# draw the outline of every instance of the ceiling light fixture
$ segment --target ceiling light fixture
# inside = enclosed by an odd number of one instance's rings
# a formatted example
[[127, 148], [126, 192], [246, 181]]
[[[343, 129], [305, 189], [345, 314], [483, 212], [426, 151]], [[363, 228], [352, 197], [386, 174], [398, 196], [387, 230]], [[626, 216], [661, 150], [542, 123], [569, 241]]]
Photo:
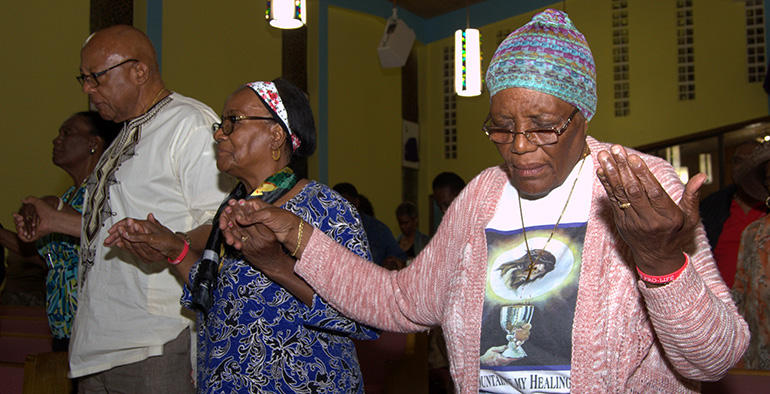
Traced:
[[468, 97], [477, 96], [481, 94], [481, 36], [479, 30], [469, 28], [469, 18], [468, 11], [466, 11], [466, 29], [455, 31], [455, 91], [459, 96]]
[[306, 25], [306, 0], [267, 0], [266, 18], [271, 26], [282, 29], [295, 29]]

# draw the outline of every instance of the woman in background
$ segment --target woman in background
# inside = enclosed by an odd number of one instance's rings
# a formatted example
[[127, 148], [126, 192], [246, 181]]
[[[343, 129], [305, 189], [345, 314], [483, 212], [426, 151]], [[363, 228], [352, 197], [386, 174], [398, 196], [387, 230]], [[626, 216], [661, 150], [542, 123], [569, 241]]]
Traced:
[[[749, 369], [770, 370], [770, 214], [750, 223], [742, 233], [732, 294], [739, 311], [747, 321], [751, 335], [748, 348], [739, 366]], [[736, 170], [736, 180], [752, 198], [762, 201], [770, 208], [770, 144], [767, 143], [756, 148]]]
[[402, 234], [397, 237], [400, 248], [406, 252], [409, 259], [413, 259], [425, 247], [429, 241], [430, 237], [420, 232], [418, 228], [418, 211], [416, 205], [410, 201], [405, 201], [398, 206], [395, 213]]
[[[77, 274], [79, 238], [57, 233], [48, 235], [36, 241], [34, 245], [23, 243], [14, 232], [6, 229], [0, 229], [0, 244], [12, 251], [48, 268], [46, 283], [46, 302], [49, 324], [53, 338], [53, 351], [67, 351], [72, 323], [77, 306]], [[115, 138], [120, 130], [120, 125], [102, 119], [96, 111], [75, 113], [61, 125], [57, 136], [53, 141], [52, 161], [72, 178], [73, 184], [60, 197], [48, 196], [42, 198], [58, 210], [70, 210], [81, 212], [85, 190], [84, 182], [93, 171], [102, 154]], [[15, 217], [34, 216], [34, 207], [25, 204]]]

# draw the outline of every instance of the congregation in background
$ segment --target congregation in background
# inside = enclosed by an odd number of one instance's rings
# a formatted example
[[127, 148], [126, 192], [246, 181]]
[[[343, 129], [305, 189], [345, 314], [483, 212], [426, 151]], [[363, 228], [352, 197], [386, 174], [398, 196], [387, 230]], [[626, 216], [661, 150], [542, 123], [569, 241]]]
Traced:
[[[136, 393], [364, 393], [366, 376], [353, 340], [376, 341], [383, 332], [405, 334], [429, 331], [427, 366], [431, 393], [534, 393], [548, 385], [557, 392], [700, 392], [701, 382], [719, 380], [733, 367], [770, 370], [770, 291], [766, 288], [770, 267], [770, 145], [751, 141], [739, 145], [733, 156], [732, 184], [709, 197], [698, 195], [706, 174], [697, 174], [684, 185], [666, 160], [592, 138], [587, 129], [597, 109], [596, 65], [588, 42], [566, 13], [548, 8], [508, 35], [494, 52], [485, 80], [491, 98], [478, 133], [499, 153], [500, 165], [485, 169], [466, 184], [456, 173], [444, 172], [434, 178], [430, 205], [410, 200], [384, 210], [400, 224], [398, 237], [366, 205], [367, 200], [350, 182], [331, 187], [310, 178], [300, 163], [316, 151], [316, 121], [307, 94], [287, 79], [259, 76], [222, 88], [230, 93], [220, 111], [168, 88], [161, 77], [156, 50], [146, 34], [131, 26], [115, 25], [88, 36], [80, 49], [80, 85], [94, 111], [79, 112], [66, 119], [53, 142], [53, 162], [72, 178], [72, 186], [60, 196], [28, 196], [14, 217], [15, 231], [0, 228], [0, 245], [47, 269], [46, 302], [55, 351], [68, 351], [70, 375], [79, 393], [123, 392]], [[444, 214], [434, 235], [421, 233], [419, 219], [422, 208]]]

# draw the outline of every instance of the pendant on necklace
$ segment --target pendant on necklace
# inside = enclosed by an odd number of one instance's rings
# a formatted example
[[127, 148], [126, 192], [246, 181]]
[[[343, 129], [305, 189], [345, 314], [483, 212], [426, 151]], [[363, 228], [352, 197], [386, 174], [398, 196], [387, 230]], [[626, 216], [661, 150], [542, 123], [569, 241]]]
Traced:
[[540, 260], [543, 253], [553, 237], [563, 216], [567, 209], [569, 202], [577, 184], [584, 165], [586, 156], [591, 153], [586, 144], [581, 160], [582, 160], [575, 179], [569, 192], [567, 199], [559, 217], [556, 222], [545, 244], [534, 260], [532, 258], [532, 252], [529, 246], [525, 227], [520, 192], [518, 195], [521, 224], [522, 224], [522, 231], [528, 256], [530, 263], [527, 270], [528, 272], [526, 281], [529, 281], [535, 268], [535, 263]]

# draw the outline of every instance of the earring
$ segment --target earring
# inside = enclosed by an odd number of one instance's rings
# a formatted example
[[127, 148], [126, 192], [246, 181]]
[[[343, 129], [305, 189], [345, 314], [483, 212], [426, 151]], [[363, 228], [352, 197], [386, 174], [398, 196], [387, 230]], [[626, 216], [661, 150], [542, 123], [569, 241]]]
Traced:
[[271, 155], [272, 159], [276, 162], [280, 160], [281, 156], [281, 151], [278, 149], [271, 151]]
[[770, 197], [769, 195], [766, 199], [765, 204], [768, 208], [769, 210], [770, 208]]
[[95, 149], [91, 148], [93, 149], [90, 149], [90, 153], [92, 156], [95, 152]]

